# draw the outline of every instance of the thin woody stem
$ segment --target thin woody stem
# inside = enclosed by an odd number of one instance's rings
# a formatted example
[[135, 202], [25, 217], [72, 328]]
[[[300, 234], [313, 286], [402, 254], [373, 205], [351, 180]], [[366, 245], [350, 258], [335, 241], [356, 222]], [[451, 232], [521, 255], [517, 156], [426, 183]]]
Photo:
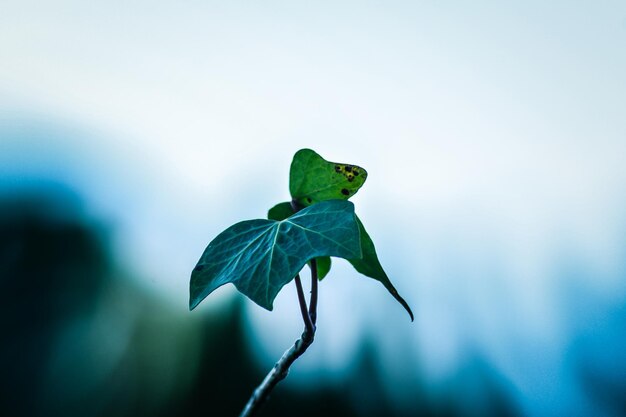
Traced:
[[[309, 311], [307, 311], [307, 306], [303, 289], [301, 281], [299, 274], [294, 279], [296, 286], [298, 295], [298, 299], [300, 307], [301, 312], [305, 326], [305, 332], [309, 332], [314, 334], [315, 330], [315, 326]], [[313, 306], [313, 297], [311, 294], [311, 306]]]
[[317, 263], [315, 258], [310, 261], [311, 277], [311, 293], [309, 311], [309, 316], [314, 327], [316, 325], [317, 313], [318, 287], [318, 280]]
[[289, 369], [296, 359], [302, 355], [308, 348], [313, 343], [316, 329], [315, 325], [318, 293], [317, 279], [317, 266], [315, 260], [311, 260], [311, 277], [312, 281], [311, 288], [310, 308], [307, 310], [306, 301], [299, 273], [294, 279], [296, 286], [300, 308], [303, 318], [305, 326], [304, 330], [300, 338], [294, 344], [291, 348], [286, 351], [260, 384], [254, 391], [244, 409], [239, 417], [251, 417], [258, 411], [276, 385], [288, 375]]

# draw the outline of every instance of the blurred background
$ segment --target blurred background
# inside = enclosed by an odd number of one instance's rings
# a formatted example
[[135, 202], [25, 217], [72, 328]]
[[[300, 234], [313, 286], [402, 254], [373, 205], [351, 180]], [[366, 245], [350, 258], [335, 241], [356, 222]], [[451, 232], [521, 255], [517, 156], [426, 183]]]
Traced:
[[321, 284], [317, 338], [259, 415], [270, 416], [626, 416], [626, 3], [622, 1], [541, 2], [369, 1], [360, 2], [58, 1], [0, 1], [0, 378], [0, 411], [7, 416], [120, 416], [237, 415], [255, 386], [303, 330], [293, 283], [284, 288], [270, 314], [226, 285], [191, 312], [187, 309], [189, 274], [209, 241], [235, 221], [264, 217], [271, 205], [288, 199], [288, 171], [292, 155], [302, 147], [313, 148], [328, 160], [360, 164], [369, 171], [369, 180], [353, 200], [392, 281], [416, 313], [414, 323], [379, 283], [357, 274], [344, 260], [335, 260], [332, 272]]

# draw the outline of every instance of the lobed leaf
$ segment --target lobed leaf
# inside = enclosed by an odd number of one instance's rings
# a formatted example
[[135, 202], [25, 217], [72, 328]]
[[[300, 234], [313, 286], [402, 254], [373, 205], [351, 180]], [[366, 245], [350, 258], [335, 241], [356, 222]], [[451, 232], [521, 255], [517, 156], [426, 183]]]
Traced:
[[[294, 214], [294, 210], [289, 202], [284, 202], [278, 204], [271, 208], [268, 212], [268, 219], [280, 221], [285, 219]], [[322, 280], [326, 276], [330, 270], [331, 266], [331, 258], [328, 256], [316, 258], [317, 264], [317, 272], [318, 280]]]
[[349, 259], [361, 257], [359, 230], [352, 203], [340, 200], [330, 200], [304, 209], [283, 220], [251, 220], [238, 223], [230, 227], [220, 234], [208, 245], [192, 273], [190, 284], [190, 309], [194, 309], [200, 302], [216, 289], [228, 283], [233, 283], [238, 290], [262, 307], [272, 311], [274, 300], [281, 288], [293, 279], [310, 259], [325, 256], [334, 256]]

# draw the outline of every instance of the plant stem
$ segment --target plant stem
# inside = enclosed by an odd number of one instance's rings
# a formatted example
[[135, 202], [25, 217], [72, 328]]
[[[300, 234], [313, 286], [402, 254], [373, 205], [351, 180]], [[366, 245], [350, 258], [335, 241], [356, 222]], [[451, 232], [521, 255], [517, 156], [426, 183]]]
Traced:
[[[298, 295], [298, 299], [300, 307], [301, 312], [305, 326], [305, 331], [314, 334], [315, 330], [315, 326], [313, 322], [312, 318], [310, 314], [307, 310], [307, 306], [303, 289], [301, 281], [299, 274], [294, 279]], [[311, 296], [311, 306], [313, 301]]]
[[316, 325], [317, 313], [318, 286], [318, 278], [316, 258], [310, 261], [311, 275], [311, 293], [309, 311], [309, 316], [314, 327]]
[[316, 329], [315, 323], [316, 319], [317, 299], [318, 288], [317, 287], [317, 269], [315, 260], [311, 260], [311, 276], [312, 282], [311, 291], [310, 308], [307, 312], [307, 307], [304, 292], [299, 274], [293, 279], [295, 280], [299, 303], [305, 326], [304, 330], [300, 338], [294, 344], [291, 348], [286, 351], [266, 376], [260, 385], [255, 389], [239, 417], [251, 417], [258, 411], [276, 385], [288, 375], [289, 369], [293, 362], [304, 353], [313, 342]]

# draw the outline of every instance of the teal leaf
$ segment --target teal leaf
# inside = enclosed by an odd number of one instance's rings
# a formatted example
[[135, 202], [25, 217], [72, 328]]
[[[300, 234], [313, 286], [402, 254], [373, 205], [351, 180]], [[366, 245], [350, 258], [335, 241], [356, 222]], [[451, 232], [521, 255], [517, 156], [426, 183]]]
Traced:
[[[290, 202], [284, 202], [278, 204], [271, 208], [268, 212], [268, 219], [280, 221], [285, 219], [295, 213]], [[322, 280], [329, 272], [331, 268], [331, 258], [329, 256], [316, 258], [317, 262], [317, 270], [318, 280]]]
[[403, 306], [410, 316], [412, 322], [414, 317], [412, 312], [406, 301], [400, 295], [389, 279], [378, 259], [374, 244], [359, 218], [356, 217], [360, 233], [360, 242], [362, 250], [362, 257], [350, 259], [348, 260], [358, 272], [376, 280], [380, 281], [396, 300]]
[[240, 222], [230, 227], [220, 234], [208, 245], [191, 275], [190, 288], [190, 309], [194, 309], [200, 302], [216, 289], [228, 283], [234, 284], [238, 290], [262, 307], [272, 311], [274, 300], [281, 288], [293, 279], [310, 259], [323, 256], [333, 256], [349, 259], [361, 258], [359, 231], [352, 202], [340, 200], [330, 200], [304, 209], [286, 219], [280, 221], [259, 219]]

